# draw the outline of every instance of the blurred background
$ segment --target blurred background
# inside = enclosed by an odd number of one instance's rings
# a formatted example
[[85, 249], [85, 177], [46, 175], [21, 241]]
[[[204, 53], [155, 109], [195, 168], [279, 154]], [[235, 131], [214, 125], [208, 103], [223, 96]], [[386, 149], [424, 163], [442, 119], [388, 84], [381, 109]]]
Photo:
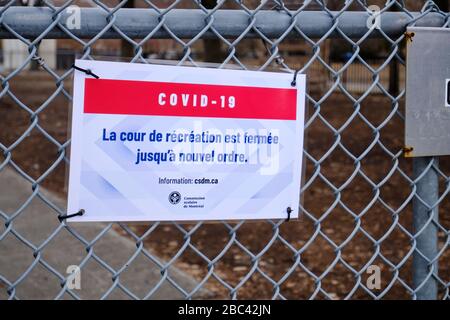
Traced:
[[[411, 299], [412, 263], [412, 161], [403, 157], [404, 137], [405, 42], [402, 34], [393, 40], [386, 36], [375, 38], [349, 39], [342, 35], [313, 40], [293, 30], [293, 36], [282, 39], [245, 38], [241, 40], [216, 38], [208, 39], [148, 39], [138, 46], [125, 39], [96, 39], [88, 48], [75, 39], [43, 39], [39, 46], [39, 55], [52, 72], [40, 67], [39, 58], [22, 65], [29, 55], [28, 46], [16, 39], [0, 40], [0, 73], [2, 77], [2, 89], [13, 93], [0, 95], [0, 143], [9, 150], [0, 155], [0, 162], [12, 163], [44, 187], [64, 199], [66, 195], [67, 162], [60, 158], [60, 147], [69, 139], [71, 77], [59, 83], [54, 75], [61, 76], [69, 71], [76, 57], [88, 53], [91, 58], [129, 61], [133, 58], [193, 63], [210, 62], [232, 68], [264, 69], [274, 71], [303, 69], [307, 76], [308, 90], [305, 156], [305, 171], [301, 219], [280, 224], [272, 221], [189, 224], [115, 224], [114, 229], [126, 238], [135, 239], [143, 235], [146, 248], [165, 262], [176, 256], [172, 263], [204, 285], [212, 294], [211, 298], [286, 298], [290, 299], [323, 298], [341, 299], [348, 298], [368, 299], [373, 297], [361, 284], [367, 280], [366, 267], [372, 263], [380, 266], [382, 273], [382, 288], [373, 291], [384, 298]], [[385, 11], [419, 12], [429, 5], [429, 1], [353, 1], [335, 0], [313, 1], [288, 0], [280, 1], [224, 0], [217, 4], [215, 0], [93, 1], [83, 0], [70, 3], [82, 7], [101, 7], [146, 8], [150, 10], [180, 9], [275, 10], [333, 11], [367, 11], [369, 5], [377, 5]], [[449, 216], [450, 204], [447, 193], [450, 170], [449, 157], [441, 157], [439, 182], [442, 198], [440, 204], [439, 257], [439, 298], [448, 297], [450, 252], [448, 245]], [[17, 1], [13, 5], [30, 6], [61, 6], [67, 2], [62, 1]], [[433, 1], [443, 11], [448, 12], [448, 1]], [[256, 271], [254, 255], [258, 255]]]

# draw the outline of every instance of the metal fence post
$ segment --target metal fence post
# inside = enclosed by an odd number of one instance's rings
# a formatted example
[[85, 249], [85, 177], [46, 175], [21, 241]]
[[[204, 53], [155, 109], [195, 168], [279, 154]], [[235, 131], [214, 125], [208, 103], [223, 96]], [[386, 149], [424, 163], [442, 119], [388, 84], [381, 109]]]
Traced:
[[[118, 295], [131, 298], [219, 299], [229, 297], [236, 299], [375, 298], [450, 299], [450, 246], [440, 247], [450, 230], [447, 223], [439, 223], [438, 203], [445, 214], [450, 206], [437, 201], [450, 199], [449, 174], [443, 161], [438, 171], [438, 157], [414, 157], [411, 163], [397, 162], [397, 151], [392, 149], [403, 129], [392, 111], [400, 112], [400, 98], [404, 93], [398, 81], [418, 71], [444, 75], [443, 61], [432, 68], [421, 55], [400, 68], [406, 43], [419, 52], [430, 49], [429, 42], [421, 43], [417, 30], [422, 27], [434, 27], [424, 38], [449, 31], [449, 1], [431, 0], [403, 5], [401, 0], [387, 1], [377, 17], [365, 2], [354, 11], [348, 6], [325, 5], [325, 1], [276, 1], [277, 7], [251, 0], [248, 5], [238, 0], [231, 9], [214, 0], [181, 1], [159, 1], [157, 6], [125, 8], [135, 0], [129, 0], [120, 8], [95, 2], [92, 8], [69, 9], [44, 2], [41, 7], [14, 6], [15, 0], [3, 0], [0, 6], [0, 40], [13, 39], [1, 45], [0, 60], [4, 57], [0, 74], [0, 119], [7, 115], [7, 126], [0, 129], [0, 299], [113, 298]], [[305, 135], [317, 137], [303, 148], [305, 159], [302, 195], [310, 194], [301, 204], [302, 218], [286, 226], [283, 221], [259, 220], [258, 225], [227, 219], [213, 225], [199, 221], [188, 224], [178, 221], [166, 226], [157, 221], [138, 226], [134, 223], [89, 223], [89, 232], [78, 232], [76, 226], [57, 221], [66, 214], [64, 199], [45, 190], [49, 185], [54, 192], [64, 187], [60, 169], [67, 168], [71, 133], [64, 130], [67, 119], [65, 103], [73, 102], [73, 62], [78, 53], [85, 59], [120, 56], [120, 43], [125, 44], [130, 52], [122, 55], [129, 61], [163, 64], [177, 61], [179, 65], [203, 66], [203, 62], [219, 63], [218, 67], [282, 72], [304, 70], [308, 77], [308, 90]], [[365, 268], [368, 283], [380, 277], [364, 267], [371, 260], [395, 267], [383, 274], [383, 279], [392, 279], [396, 282], [376, 292], [361, 283]], [[64, 39], [57, 48], [70, 45], [54, 68], [34, 40]], [[86, 277], [99, 276], [77, 292], [70, 284], [71, 277], [66, 272], [74, 257], [80, 257], [79, 271]], [[396, 215], [406, 215], [410, 224], [412, 204], [412, 233], [402, 234], [403, 227]], [[412, 196], [394, 200], [395, 192], [384, 198], [383, 184]], [[377, 58], [362, 57], [360, 51], [367, 36], [375, 42], [368, 48]], [[395, 215], [388, 228], [372, 221], [387, 212]], [[412, 101], [425, 105], [416, 97], [444, 101], [438, 94], [422, 95], [418, 90]], [[420, 155], [417, 144], [404, 142], [407, 151]], [[365, 105], [375, 114], [382, 108], [381, 119], [368, 117]], [[405, 32], [409, 26], [417, 29], [413, 41]], [[395, 79], [387, 92], [390, 66]], [[413, 123], [418, 138], [424, 138], [424, 131]], [[358, 280], [330, 286], [349, 276]], [[29, 72], [29, 65], [37, 61], [39, 71]], [[343, 105], [342, 111], [328, 108], [331, 104]], [[430, 134], [436, 135], [440, 126], [430, 126]], [[444, 87], [430, 82], [441, 95]], [[404, 260], [407, 264], [407, 279], [402, 272]], [[390, 241], [394, 250], [381, 250]], [[375, 235], [378, 240], [373, 251], [372, 240]], [[31, 81], [40, 82], [39, 86], [28, 86]], [[30, 157], [29, 150], [43, 156]], [[425, 124], [420, 115], [415, 124]], [[366, 166], [377, 161], [381, 167]], [[379, 26], [368, 27], [379, 19]], [[114, 249], [114, 260], [107, 254]], [[444, 58], [448, 50], [439, 50]], [[265, 165], [258, 156], [257, 164]], [[202, 49], [198, 42], [208, 44]], [[255, 201], [265, 196], [259, 193]]]
[[[437, 227], [432, 221], [438, 221], [438, 206], [432, 207], [438, 201], [439, 193], [438, 173], [431, 167], [416, 183], [416, 195], [422, 199], [422, 203], [416, 196], [413, 201], [413, 223], [417, 247], [413, 254], [413, 283], [415, 291], [419, 287], [421, 288], [416, 291], [416, 298], [420, 300], [432, 300], [437, 299], [438, 287], [437, 280], [429, 273], [433, 269], [433, 274], [437, 276], [438, 268], [437, 260], [431, 264], [430, 263], [436, 256], [438, 252], [438, 232]], [[415, 179], [423, 174], [430, 162], [434, 160], [434, 165], [438, 166], [438, 158], [428, 157], [418, 157], [413, 159], [413, 170]], [[418, 231], [421, 234], [417, 235]]]

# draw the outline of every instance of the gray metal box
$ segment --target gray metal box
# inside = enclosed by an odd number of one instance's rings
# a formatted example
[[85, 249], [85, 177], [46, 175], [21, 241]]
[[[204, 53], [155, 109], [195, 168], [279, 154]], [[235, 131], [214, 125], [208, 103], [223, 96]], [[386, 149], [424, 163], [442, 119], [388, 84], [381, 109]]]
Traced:
[[409, 27], [407, 31], [407, 55], [406, 106], [405, 155], [410, 157], [444, 155], [450, 155], [450, 98], [448, 94], [450, 74], [450, 29], [419, 27]]

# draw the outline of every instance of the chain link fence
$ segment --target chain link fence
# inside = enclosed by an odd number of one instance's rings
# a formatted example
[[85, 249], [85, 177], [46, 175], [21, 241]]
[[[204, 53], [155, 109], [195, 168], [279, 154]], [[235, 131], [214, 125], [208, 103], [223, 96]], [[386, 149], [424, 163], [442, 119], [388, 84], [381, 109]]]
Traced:
[[[2, 43], [0, 114], [0, 296], [5, 299], [42, 298], [157, 298], [160, 291], [167, 287], [182, 298], [353, 299], [449, 299], [449, 292], [450, 166], [447, 158], [404, 158], [405, 34], [407, 26], [448, 27], [447, 1], [368, 1], [196, 0], [44, 1], [0, 1], [0, 36]], [[196, 66], [212, 61], [217, 67], [306, 73], [308, 82], [305, 160], [305, 170], [300, 219], [292, 221], [145, 224], [67, 225], [57, 219], [64, 213], [65, 181], [70, 140], [68, 132], [73, 69], [68, 66], [76, 55], [84, 59], [117, 59], [146, 64], [157, 59]], [[69, 264], [79, 266], [82, 289], [72, 287], [72, 275], [65, 272]], [[95, 289], [96, 297], [83, 292], [83, 285], [100, 283]], [[144, 277], [146, 268], [154, 270], [151, 283]], [[39, 287], [29, 284], [39, 278]], [[68, 251], [77, 253], [66, 260]], [[181, 273], [190, 281], [180, 280]], [[373, 282], [378, 274], [381, 283]]]

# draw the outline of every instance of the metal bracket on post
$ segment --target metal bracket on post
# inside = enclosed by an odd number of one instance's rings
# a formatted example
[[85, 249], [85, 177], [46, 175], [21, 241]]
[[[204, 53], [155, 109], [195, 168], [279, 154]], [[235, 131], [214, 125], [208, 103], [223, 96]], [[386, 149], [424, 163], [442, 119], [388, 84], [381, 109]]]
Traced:
[[[414, 237], [416, 241], [416, 248], [413, 254], [413, 284], [416, 291], [415, 295], [418, 300], [437, 300], [438, 286], [437, 280], [438, 264], [436, 257], [438, 253], [438, 229], [434, 222], [438, 222], [438, 208], [437, 204], [439, 196], [439, 187], [438, 174], [431, 166], [425, 174], [424, 173], [432, 161], [434, 166], [438, 166], [438, 158], [428, 157], [418, 157], [413, 159], [413, 163], [414, 179], [420, 178], [416, 183], [416, 196], [413, 201], [413, 217]], [[420, 201], [417, 197], [420, 197]]]

